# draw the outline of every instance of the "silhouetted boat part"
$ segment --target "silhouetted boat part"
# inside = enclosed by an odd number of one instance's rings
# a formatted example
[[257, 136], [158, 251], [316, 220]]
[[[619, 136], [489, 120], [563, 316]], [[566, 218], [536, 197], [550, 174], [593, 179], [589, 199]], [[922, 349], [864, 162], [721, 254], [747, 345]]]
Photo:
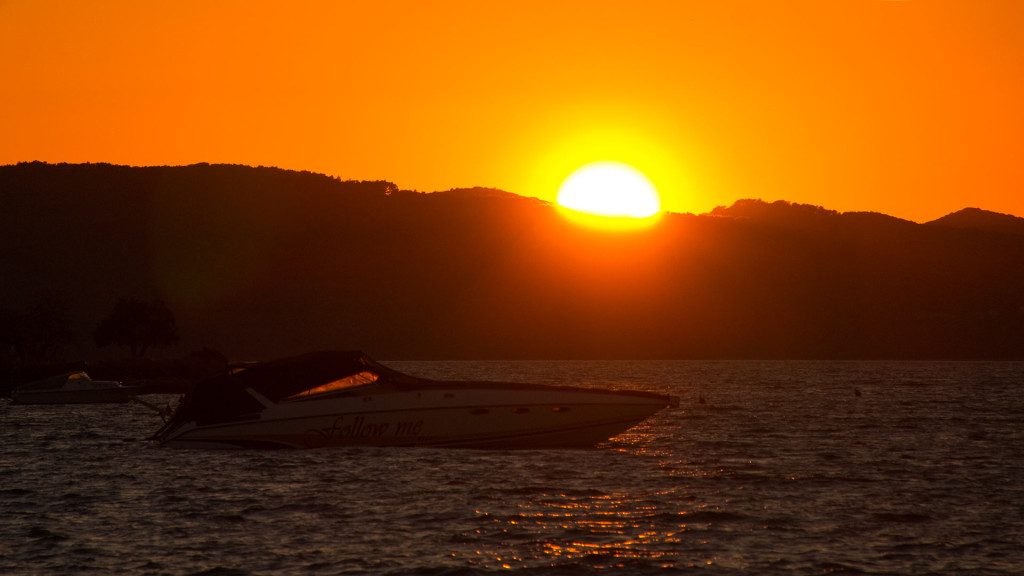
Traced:
[[125, 403], [131, 401], [138, 391], [135, 387], [124, 386], [121, 382], [91, 379], [85, 371], [76, 371], [36, 381], [14, 388], [11, 393], [13, 404], [66, 404], [89, 403]]
[[328, 446], [433, 446], [475, 448], [555, 448], [592, 446], [626, 430], [665, 407], [679, 404], [675, 397], [640, 391], [618, 391], [516, 383], [440, 381], [418, 378], [384, 367], [359, 352], [327, 351], [260, 364], [198, 384], [184, 399], [172, 418], [153, 438], [164, 445], [178, 447], [255, 448], [304, 448]]

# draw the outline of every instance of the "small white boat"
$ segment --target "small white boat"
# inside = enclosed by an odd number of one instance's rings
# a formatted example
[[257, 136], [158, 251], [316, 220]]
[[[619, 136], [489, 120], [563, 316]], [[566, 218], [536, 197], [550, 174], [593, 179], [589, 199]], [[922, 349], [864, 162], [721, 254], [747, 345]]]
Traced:
[[163, 445], [178, 447], [242, 448], [304, 448], [330, 446], [434, 446], [476, 448], [552, 448], [592, 446], [630, 428], [665, 407], [679, 403], [675, 397], [640, 391], [620, 391], [513, 383], [436, 381], [414, 377], [381, 366], [358, 352], [319, 352], [257, 365], [201, 383], [185, 397], [170, 420], [153, 437]]
[[134, 388], [126, 386], [117, 381], [94, 380], [84, 371], [76, 371], [40, 380], [14, 388], [11, 393], [13, 404], [61, 404], [84, 403], [120, 403], [129, 402], [138, 391]]

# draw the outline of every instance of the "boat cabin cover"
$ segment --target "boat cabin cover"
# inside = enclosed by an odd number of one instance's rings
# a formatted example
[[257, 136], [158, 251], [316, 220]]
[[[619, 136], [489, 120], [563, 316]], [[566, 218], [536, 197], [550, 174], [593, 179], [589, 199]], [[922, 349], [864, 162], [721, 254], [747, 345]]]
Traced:
[[72, 385], [76, 388], [105, 387], [112, 385], [112, 382], [98, 381], [93, 381], [85, 371], [80, 370], [50, 377], [39, 380], [20, 386], [18, 390], [29, 391], [60, 390], [66, 386]]
[[193, 420], [199, 425], [203, 425], [253, 417], [266, 407], [265, 402], [277, 403], [323, 396], [330, 393], [344, 393], [376, 382], [383, 377], [391, 384], [411, 384], [419, 380], [379, 365], [360, 351], [321, 351], [254, 365], [198, 383], [186, 397], [168, 424], [172, 427]]

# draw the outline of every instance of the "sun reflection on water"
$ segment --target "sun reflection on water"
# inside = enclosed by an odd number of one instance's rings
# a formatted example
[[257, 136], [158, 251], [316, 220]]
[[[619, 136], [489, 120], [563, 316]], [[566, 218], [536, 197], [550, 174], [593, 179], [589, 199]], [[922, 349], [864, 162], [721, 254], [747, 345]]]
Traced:
[[[649, 565], [653, 561], [663, 566], [677, 566], [683, 561], [682, 534], [688, 530], [681, 514], [663, 511], [654, 502], [663, 500], [667, 494], [636, 495], [627, 493], [584, 494], [562, 492], [542, 495], [516, 505], [514, 512], [504, 517], [478, 510], [478, 516], [490, 522], [477, 530], [475, 536], [487, 539], [491, 544], [487, 550], [476, 550], [474, 565], [487, 568], [510, 567], [526, 567], [540, 562], [550, 566], [580, 565], [595, 568], [621, 568], [640, 560]], [[497, 554], [493, 546], [495, 536], [506, 544], [509, 550], [531, 550], [530, 556]]]

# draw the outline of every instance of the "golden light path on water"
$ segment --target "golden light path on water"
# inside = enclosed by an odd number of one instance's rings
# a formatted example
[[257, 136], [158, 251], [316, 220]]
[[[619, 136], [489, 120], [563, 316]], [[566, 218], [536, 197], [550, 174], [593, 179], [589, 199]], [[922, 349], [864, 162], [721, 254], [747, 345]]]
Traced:
[[[705, 512], [716, 513], [720, 507], [710, 502], [693, 502], [690, 510], [667, 513], [675, 518], [669, 520], [661, 503], [678, 496], [678, 488], [649, 491], [624, 490], [612, 492], [582, 491], [552, 492], [515, 505], [515, 513], [504, 518], [480, 509], [474, 511], [479, 517], [488, 519], [498, 525], [476, 531], [482, 536], [494, 537], [496, 531], [508, 538], [522, 539], [525, 535], [534, 542], [529, 554], [523, 556], [521, 547], [505, 549], [497, 554], [494, 547], [476, 551], [478, 566], [485, 568], [515, 569], [536, 565], [537, 558], [544, 558], [547, 565], [554, 566], [583, 564], [594, 569], [627, 569], [639, 562], [646, 566], [658, 565], [663, 569], [713, 565], [717, 556], [696, 555], [684, 546], [693, 543], [693, 532], [700, 530], [699, 519], [688, 517]], [[618, 437], [618, 445], [612, 451], [656, 458], [667, 455], [649, 445], [650, 437], [644, 430], [648, 425], [643, 424]], [[715, 476], [720, 470], [709, 471], [699, 467], [686, 470], [676, 467], [673, 475], [689, 477]], [[578, 537], [552, 538], [552, 534], [573, 535]]]
[[[655, 518], [662, 514], [651, 500], [637, 498], [626, 493], [605, 494], [581, 497], [573, 494], [559, 493], [539, 498], [536, 502], [520, 505], [517, 516], [505, 520], [493, 519], [506, 525], [501, 532], [535, 533], [536, 549], [532, 551], [533, 559], [514, 554], [490, 558], [496, 564], [492, 567], [511, 568], [522, 567], [539, 557], [546, 558], [551, 566], [567, 564], [585, 558], [590, 566], [603, 568], [626, 567], [631, 560], [657, 561], [664, 567], [678, 566], [682, 553], [671, 548], [683, 542], [680, 533], [688, 530], [685, 523], [678, 524], [678, 532], [667, 532], [658, 528]], [[586, 537], [575, 539], [553, 539], [549, 537], [550, 532], [577, 533]], [[477, 554], [483, 557], [492, 551], [477, 550]], [[652, 497], [664, 497], [669, 494], [657, 494]], [[488, 560], [480, 558], [486, 566]], [[487, 515], [478, 509], [477, 514]], [[601, 542], [602, 537], [609, 541]]]

